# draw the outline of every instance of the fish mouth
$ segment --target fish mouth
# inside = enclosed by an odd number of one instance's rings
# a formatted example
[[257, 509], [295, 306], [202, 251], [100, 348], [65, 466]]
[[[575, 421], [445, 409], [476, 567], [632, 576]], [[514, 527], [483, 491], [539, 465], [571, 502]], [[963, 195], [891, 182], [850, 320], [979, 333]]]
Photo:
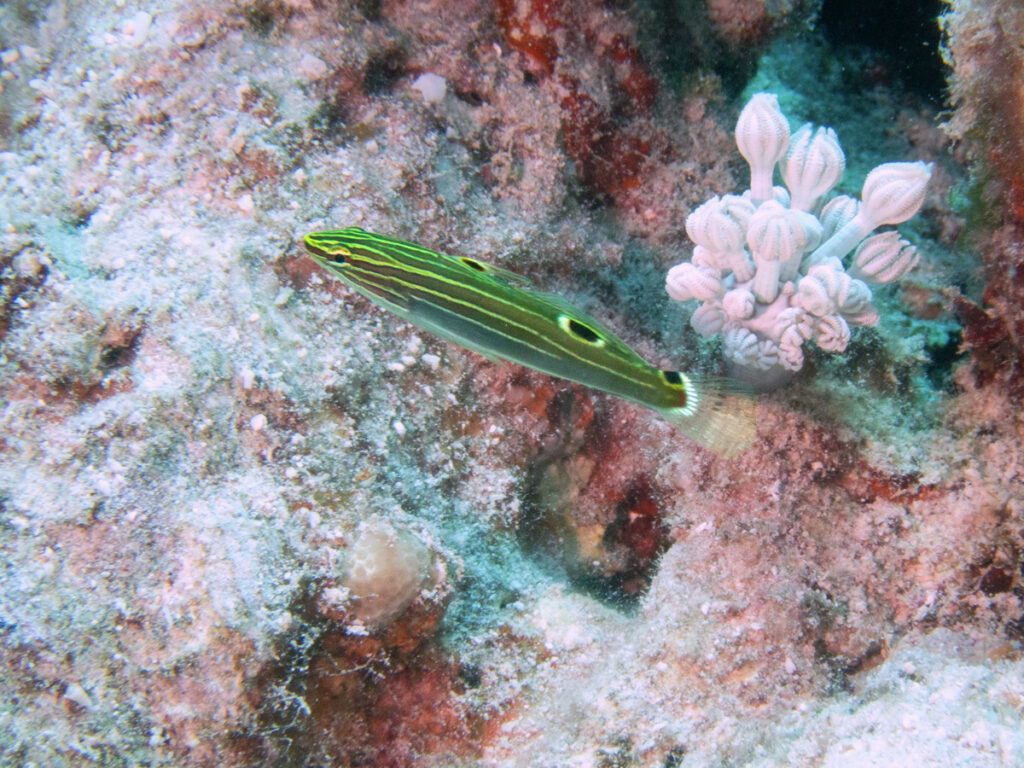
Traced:
[[343, 255], [330, 253], [321, 247], [317, 245], [310, 235], [306, 235], [303, 240], [303, 245], [306, 251], [317, 261], [323, 264], [330, 263], [343, 263], [345, 259]]

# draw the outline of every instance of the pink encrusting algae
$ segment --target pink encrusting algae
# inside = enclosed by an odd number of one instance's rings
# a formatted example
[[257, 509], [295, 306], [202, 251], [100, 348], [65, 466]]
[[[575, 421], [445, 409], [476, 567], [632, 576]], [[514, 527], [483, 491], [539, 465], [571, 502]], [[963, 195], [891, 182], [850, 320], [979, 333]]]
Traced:
[[[964, 140], [952, 154], [933, 105], [893, 85], [852, 93], [801, 4], [713, 2], [654, 10], [613, 1], [313, 2], [308, 0], [96, 2], [0, 5], [0, 579], [0, 763], [5, 765], [758, 766], [1024, 763], [1021, 727], [1024, 549], [1018, 258], [1022, 249], [1012, 170], [1024, 164], [1018, 135], [992, 143], [1001, 85], [975, 77], [980, 61], [1014, 62], [1019, 53], [984, 34], [1006, 2], [954, 3], [946, 26], [957, 108], [950, 129]], [[686, 331], [687, 317], [664, 294], [665, 273], [689, 248], [684, 222], [701, 201], [744, 187], [747, 171], [731, 132], [751, 93], [776, 92], [786, 115], [837, 127], [854, 184], [883, 160], [932, 163], [924, 206], [904, 232], [921, 254], [913, 274], [874, 295], [878, 326], [855, 329], [842, 356], [811, 350], [790, 385], [760, 399], [757, 443], [737, 460], [724, 461], [688, 442], [651, 412], [519, 366], [497, 364], [401, 322], [322, 273], [299, 247], [304, 233], [355, 225], [513, 270], [582, 307], [658, 367], [714, 372], [721, 351]], [[979, 190], [986, 147], [1000, 186]]]

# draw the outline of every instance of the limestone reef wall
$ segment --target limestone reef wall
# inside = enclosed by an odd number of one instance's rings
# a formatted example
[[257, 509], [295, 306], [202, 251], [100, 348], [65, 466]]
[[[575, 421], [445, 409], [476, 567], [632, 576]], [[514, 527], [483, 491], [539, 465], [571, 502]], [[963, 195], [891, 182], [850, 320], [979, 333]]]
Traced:
[[[0, 760], [11, 766], [773, 766], [1024, 763], [1020, 724], [1024, 505], [1020, 380], [1021, 121], [1008, 109], [1021, 53], [1007, 42], [1021, 15], [1012, 2], [953, 2], [943, 23], [952, 92], [919, 92], [892, 50], [828, 37], [829, 3], [359, 0], [141, 0], [121, 3], [11, 1], [0, 6]], [[664, 295], [665, 272], [691, 249], [685, 219], [703, 200], [745, 187], [747, 171], [731, 132], [747, 96], [775, 92], [789, 119], [836, 127], [847, 158], [839, 193], [856, 195], [869, 169], [891, 160], [933, 164], [926, 200], [905, 234], [921, 254], [915, 272], [876, 292], [877, 326], [856, 329], [843, 356], [812, 351], [789, 384], [760, 398], [756, 446], [733, 462], [705, 453], [652, 412], [518, 366], [497, 364], [402, 322], [322, 272], [300, 247], [304, 233], [354, 225], [514, 270], [581, 306], [659, 367], [717, 373], [722, 350], [689, 331], [690, 308]]]

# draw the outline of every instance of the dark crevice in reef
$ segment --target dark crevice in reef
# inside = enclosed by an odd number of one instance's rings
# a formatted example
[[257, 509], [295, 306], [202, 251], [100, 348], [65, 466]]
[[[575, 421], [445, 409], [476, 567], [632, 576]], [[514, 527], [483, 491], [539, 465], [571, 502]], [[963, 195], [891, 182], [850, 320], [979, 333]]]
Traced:
[[901, 87], [926, 99], [937, 106], [942, 106], [945, 98], [946, 74], [940, 51], [941, 34], [937, 20], [942, 7], [942, 0], [824, 0], [819, 18], [826, 40], [836, 49], [838, 54], [851, 53], [859, 60], [865, 85], [872, 84]]
[[966, 353], [962, 348], [962, 333], [958, 331], [950, 334], [947, 340], [941, 344], [929, 344], [925, 347], [930, 359], [924, 369], [927, 377], [935, 390], [940, 391], [951, 391], [953, 384], [953, 373], [958, 363], [965, 357]]
[[[636, 609], [657, 569], [657, 563], [669, 544], [668, 529], [662, 520], [658, 491], [644, 475], [619, 478], [609, 483], [614, 474], [607, 469], [630, 447], [610, 434], [608, 414], [598, 412], [585, 430], [546, 451], [532, 462], [525, 484], [517, 534], [519, 545], [547, 573], [609, 606], [628, 613]], [[552, 402], [552, 434], [570, 434], [565, 425], [577, 422], [579, 401], [567, 390]]]

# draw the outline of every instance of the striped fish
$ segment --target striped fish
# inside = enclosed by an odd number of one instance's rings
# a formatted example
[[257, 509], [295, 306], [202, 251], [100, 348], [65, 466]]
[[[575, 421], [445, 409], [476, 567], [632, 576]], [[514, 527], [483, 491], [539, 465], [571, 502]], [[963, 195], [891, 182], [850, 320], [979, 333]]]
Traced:
[[532, 289], [529, 280], [512, 272], [468, 257], [455, 257], [438, 253], [416, 244], [354, 228], [311, 233], [304, 238], [304, 246], [316, 262], [360, 294], [418, 326], [492, 359], [503, 359], [579, 383], [653, 409], [701, 445], [726, 458], [733, 458], [748, 448], [756, 437], [755, 420], [756, 401], [746, 388], [730, 380], [660, 369], [645, 361], [604, 326], [561, 297]]

